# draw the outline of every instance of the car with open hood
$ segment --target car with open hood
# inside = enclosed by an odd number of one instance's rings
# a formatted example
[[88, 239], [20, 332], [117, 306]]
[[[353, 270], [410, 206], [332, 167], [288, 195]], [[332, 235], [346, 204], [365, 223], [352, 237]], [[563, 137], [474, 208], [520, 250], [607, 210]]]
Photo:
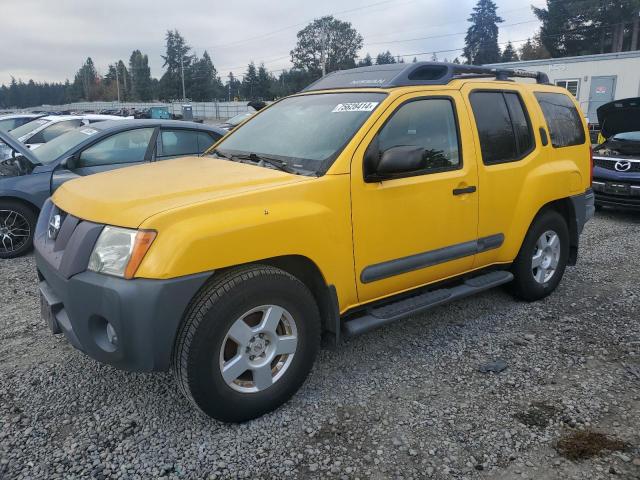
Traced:
[[[545, 74], [441, 63], [421, 62], [367, 67], [330, 73], [298, 94], [274, 102], [238, 126], [202, 156], [138, 166], [71, 181], [61, 186], [41, 210], [34, 241], [43, 319], [55, 334], [63, 334], [72, 345], [99, 361], [131, 371], [173, 371], [180, 389], [197, 408], [222, 421], [246, 421], [276, 408], [293, 395], [311, 371], [323, 335], [332, 343], [423, 313], [439, 305], [507, 284], [517, 297], [532, 302], [553, 293], [568, 266], [577, 263], [580, 232], [594, 213], [588, 129], [576, 101], [567, 90], [550, 85]], [[512, 78], [525, 78], [536, 83], [515, 82]]]
[[0, 115], [0, 131], [7, 132], [23, 125], [43, 116], [42, 114], [30, 113], [25, 114], [12, 114]]
[[596, 198], [596, 205], [640, 209], [640, 97], [618, 100], [604, 105], [597, 109], [598, 118], [601, 128], [601, 142], [593, 148], [594, 169], [593, 188]]
[[[81, 126], [109, 120], [122, 120], [123, 117], [110, 115], [88, 114], [81, 115], [53, 115], [41, 116], [11, 130], [8, 135], [21, 142], [31, 149], [36, 149], [66, 132]], [[0, 160], [7, 158], [11, 151], [0, 143]]]
[[0, 139], [10, 151], [8, 158], [0, 162], [0, 258], [9, 258], [22, 255], [32, 247], [37, 215], [46, 199], [62, 184], [71, 179], [148, 162], [170, 159], [184, 155], [200, 154], [224, 135], [225, 131], [214, 127], [196, 123], [167, 120], [119, 120], [99, 122], [71, 130], [44, 144], [39, 149], [31, 149], [8, 133], [0, 132]]

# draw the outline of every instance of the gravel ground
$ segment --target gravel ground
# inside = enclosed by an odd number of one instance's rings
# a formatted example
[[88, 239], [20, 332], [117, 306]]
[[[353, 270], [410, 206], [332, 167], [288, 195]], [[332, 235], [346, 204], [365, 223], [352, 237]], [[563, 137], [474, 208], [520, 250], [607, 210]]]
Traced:
[[[272, 414], [242, 425], [223, 425], [195, 412], [180, 395], [169, 374], [131, 374], [100, 365], [71, 348], [62, 338], [51, 336], [40, 320], [33, 256], [0, 263], [0, 289], [3, 300], [0, 315], [0, 478], [387, 478], [603, 479], [640, 477], [640, 214], [604, 211], [586, 227], [579, 266], [569, 269], [558, 291], [544, 302], [518, 303], [500, 289], [448, 305], [411, 320], [351, 340], [336, 351], [323, 350], [308, 382], [290, 402]], [[600, 432], [625, 443], [621, 451], [604, 451], [589, 459], [570, 460], [559, 454], [555, 444], [564, 436], [584, 430]], [[504, 362], [500, 373], [479, 371], [489, 362]]]

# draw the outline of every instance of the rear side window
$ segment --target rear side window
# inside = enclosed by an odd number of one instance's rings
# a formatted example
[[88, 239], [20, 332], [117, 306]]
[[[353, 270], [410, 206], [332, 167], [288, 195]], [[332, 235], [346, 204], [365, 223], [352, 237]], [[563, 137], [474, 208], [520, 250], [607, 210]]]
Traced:
[[198, 132], [198, 153], [202, 153], [206, 150], [218, 140], [221, 136], [217, 134], [212, 133]]
[[533, 149], [534, 143], [531, 124], [519, 95], [514, 92], [490, 91], [480, 91], [471, 93], [470, 99], [480, 139], [483, 161], [484, 165], [490, 165], [520, 160]]
[[164, 130], [161, 132], [162, 152], [162, 157], [169, 156], [176, 156], [194, 154], [198, 154], [198, 132], [189, 130]]
[[567, 95], [558, 93], [547, 93], [537, 92], [535, 95], [539, 103], [548, 126], [552, 144], [554, 147], [559, 148], [584, 144], [586, 140], [583, 126], [580, 114], [571, 100]]

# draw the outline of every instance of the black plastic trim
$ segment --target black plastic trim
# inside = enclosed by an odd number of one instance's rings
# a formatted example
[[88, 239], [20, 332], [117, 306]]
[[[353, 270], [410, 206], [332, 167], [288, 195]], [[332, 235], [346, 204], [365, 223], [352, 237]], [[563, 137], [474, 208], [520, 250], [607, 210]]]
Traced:
[[499, 248], [504, 243], [504, 235], [501, 233], [475, 240], [461, 243], [438, 249], [380, 263], [366, 267], [361, 272], [360, 279], [362, 283], [369, 283], [402, 274], [454, 260], [470, 256], [490, 250]]

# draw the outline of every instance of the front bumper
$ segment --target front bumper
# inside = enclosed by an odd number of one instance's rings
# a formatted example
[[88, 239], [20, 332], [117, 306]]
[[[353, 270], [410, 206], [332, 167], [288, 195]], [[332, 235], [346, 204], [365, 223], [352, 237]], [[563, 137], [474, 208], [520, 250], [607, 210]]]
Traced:
[[602, 179], [593, 179], [593, 188], [596, 195], [595, 201], [597, 205], [636, 209], [640, 209], [640, 182], [634, 185], [628, 182], [610, 181]]
[[596, 196], [596, 205], [628, 208], [635, 209], [640, 209], [640, 172], [635, 171], [621, 172], [598, 166], [594, 167], [593, 189]]
[[[72, 345], [98, 361], [109, 364], [121, 369], [133, 371], [163, 371], [169, 368], [174, 341], [185, 311], [190, 301], [210, 276], [210, 272], [166, 280], [137, 279], [127, 280], [84, 270], [79, 272], [74, 268], [65, 268], [76, 263], [66, 259], [70, 257], [76, 258], [93, 247], [85, 245], [86, 238], [95, 243], [91, 229], [82, 228], [83, 221], [78, 224], [64, 249], [56, 251], [54, 245], [47, 241], [47, 233], [41, 229], [46, 222], [39, 220], [35, 241], [35, 254], [40, 284], [42, 313], [54, 333], [63, 333]], [[41, 215], [51, 214], [51, 205], [48, 201]]]

